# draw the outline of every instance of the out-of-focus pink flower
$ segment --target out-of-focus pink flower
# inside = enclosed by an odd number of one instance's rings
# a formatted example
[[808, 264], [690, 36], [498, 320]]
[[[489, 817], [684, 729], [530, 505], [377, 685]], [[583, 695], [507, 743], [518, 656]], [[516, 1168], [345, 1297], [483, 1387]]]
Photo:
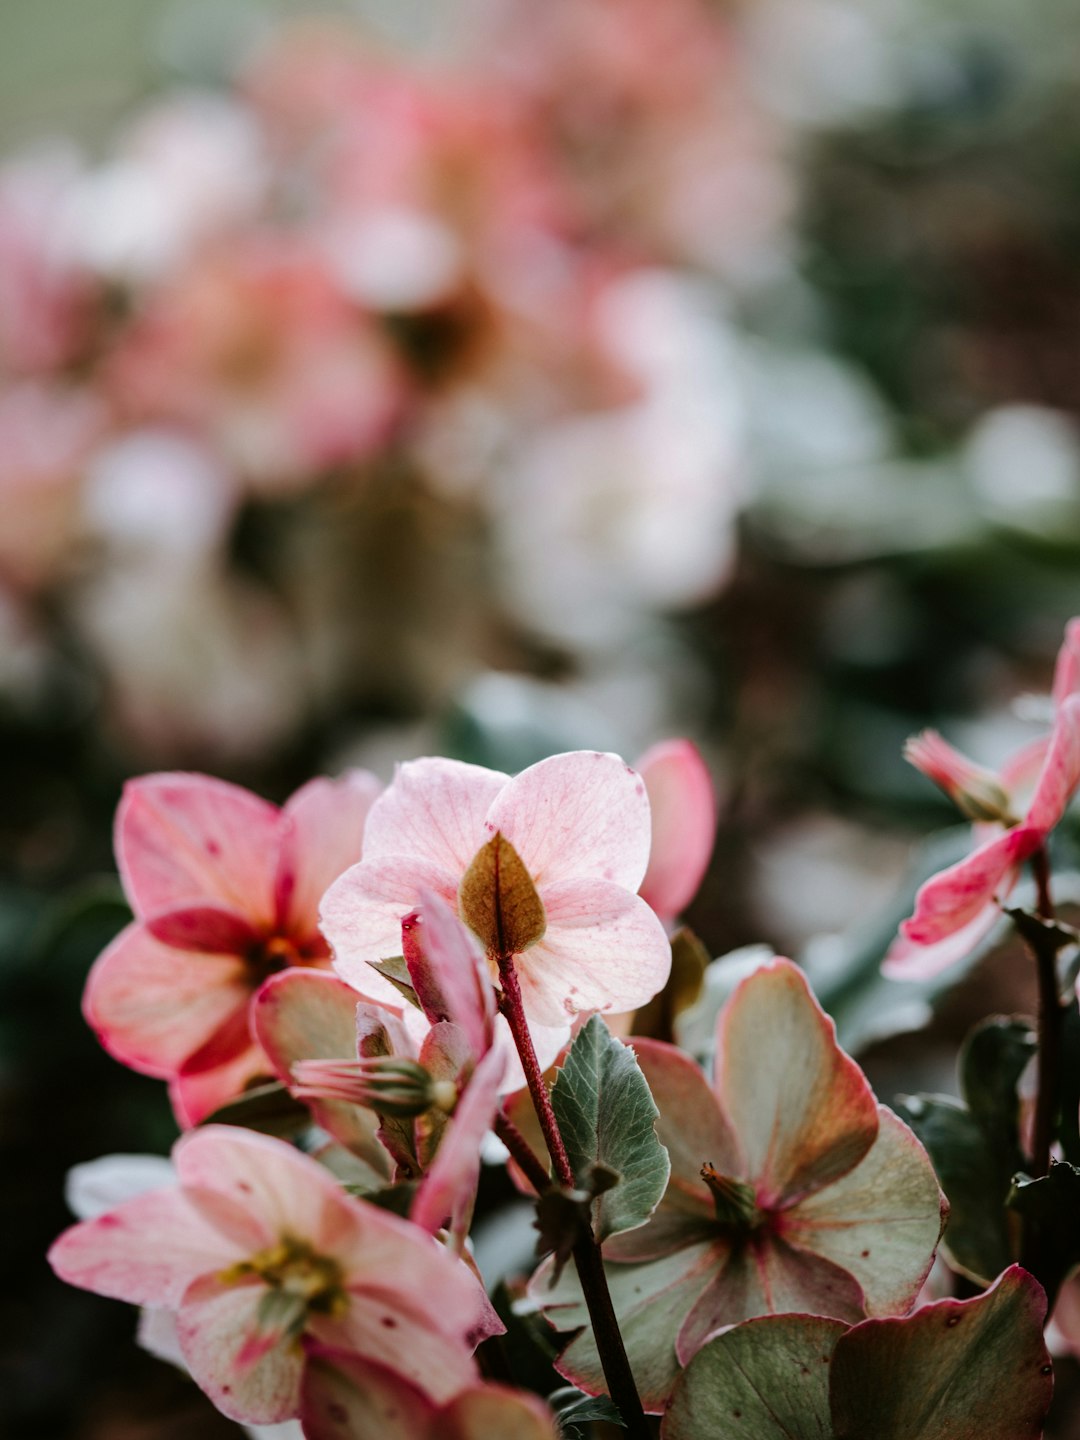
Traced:
[[198, 775], [158, 774], [129, 782], [117, 814], [116, 852], [125, 891], [136, 917], [95, 963], [84, 995], [84, 1013], [108, 1051], [140, 1072], [168, 1079], [180, 1123], [193, 1124], [239, 1092], [254, 1075], [269, 1073], [269, 1064], [248, 1029], [250, 1000], [266, 977], [289, 966], [326, 965], [330, 954], [316, 922], [322, 891], [360, 854], [366, 815], [379, 787], [368, 772], [353, 771], [338, 780], [316, 779], [303, 786], [281, 810], [236, 786]]
[[630, 1009], [644, 1003], [663, 985], [670, 967], [670, 949], [661, 923], [636, 893], [647, 868], [650, 842], [649, 806], [643, 780], [615, 755], [576, 751], [544, 760], [514, 777], [451, 760], [423, 759], [400, 766], [391, 785], [372, 808], [365, 835], [365, 857], [329, 889], [321, 911], [324, 930], [334, 950], [334, 968], [364, 995], [394, 997], [368, 963], [399, 953], [401, 922], [429, 889], [457, 909], [462, 881], [483, 848], [499, 835], [515, 849], [543, 906], [533, 933], [514, 958], [527, 1016], [541, 1025], [556, 1027], [582, 1011]]
[[[914, 916], [904, 921], [883, 965], [884, 973], [900, 980], [930, 977], [965, 957], [992, 929], [1000, 915], [1000, 906], [1015, 885], [1025, 862], [1042, 849], [1080, 783], [1080, 620], [1072, 619], [1058, 657], [1053, 688], [1054, 722], [1049, 738], [1023, 750], [1009, 760], [997, 776], [968, 760], [934, 732], [927, 732], [907, 743], [906, 757], [952, 797], [966, 815], [976, 820], [977, 847], [969, 856], [931, 878], [917, 892]], [[1034, 791], [1021, 818], [1020, 796], [1034, 775]]]
[[470, 1269], [406, 1222], [347, 1194], [322, 1166], [279, 1140], [229, 1127], [210, 1126], [180, 1140], [173, 1152], [179, 1186], [146, 1193], [64, 1233], [50, 1251], [50, 1261], [61, 1279], [98, 1293], [176, 1313], [179, 1348], [193, 1377], [224, 1413], [242, 1421], [271, 1424], [297, 1416], [309, 1342], [362, 1356], [403, 1375], [436, 1401], [445, 1401], [476, 1378], [471, 1351], [479, 1340], [502, 1329]]
[[650, 803], [652, 837], [649, 864], [638, 892], [666, 923], [672, 923], [695, 896], [711, 857], [716, 833], [716, 804], [711, 778], [699, 750], [689, 740], [675, 739], [659, 742], [638, 759], [635, 767], [643, 778]]

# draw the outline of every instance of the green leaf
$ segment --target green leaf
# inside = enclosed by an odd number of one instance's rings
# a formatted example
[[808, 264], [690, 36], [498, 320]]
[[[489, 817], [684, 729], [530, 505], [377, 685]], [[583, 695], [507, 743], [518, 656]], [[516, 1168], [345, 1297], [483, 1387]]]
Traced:
[[293, 1097], [285, 1085], [275, 1081], [249, 1089], [205, 1118], [200, 1124], [224, 1124], [237, 1126], [282, 1138], [290, 1138], [300, 1133], [312, 1123], [307, 1107]]
[[1021, 1019], [993, 1017], [981, 1023], [968, 1035], [960, 1052], [958, 1067], [961, 1088], [968, 1110], [992, 1143], [999, 1142], [1013, 1150], [1017, 1146], [1018, 1128], [1018, 1108], [1017, 1087], [1021, 1076], [1036, 1048], [1036, 1038], [1029, 1024]]
[[[841, 1321], [802, 1315], [779, 1315], [756, 1318], [737, 1326], [706, 1344], [694, 1357], [676, 1385], [663, 1425], [664, 1440], [705, 1440], [706, 1436], [726, 1440], [833, 1440], [829, 1408], [830, 1366], [835, 1347], [848, 1328]], [[877, 1435], [871, 1427], [865, 1435]]]
[[460, 916], [479, 938], [489, 955], [519, 954], [542, 937], [547, 926], [544, 907], [529, 872], [512, 844], [499, 832], [476, 853], [463, 878], [457, 895]]
[[586, 1395], [571, 1386], [548, 1395], [548, 1404], [556, 1415], [559, 1431], [564, 1440], [581, 1440], [585, 1432], [580, 1428], [596, 1420], [626, 1429], [625, 1421], [617, 1407], [607, 1395], [594, 1396]]
[[1062, 1282], [1070, 1270], [1080, 1262], [1080, 1169], [1066, 1162], [1052, 1162], [1048, 1176], [1035, 1179], [1017, 1174], [1007, 1205], [1024, 1219], [1024, 1262], [1043, 1286], [1052, 1305]]
[[405, 960], [403, 956], [385, 957], [378, 961], [366, 961], [369, 966], [394, 986], [410, 1004], [417, 1008], [421, 1008]]
[[664, 1195], [670, 1171], [669, 1156], [654, 1130], [659, 1113], [632, 1050], [614, 1037], [599, 1016], [593, 1016], [574, 1040], [563, 1066], [558, 1072], [551, 1099], [577, 1185], [589, 1191], [593, 1167], [599, 1164], [622, 1176], [620, 1181], [593, 1201], [593, 1222], [598, 1240], [644, 1225]]

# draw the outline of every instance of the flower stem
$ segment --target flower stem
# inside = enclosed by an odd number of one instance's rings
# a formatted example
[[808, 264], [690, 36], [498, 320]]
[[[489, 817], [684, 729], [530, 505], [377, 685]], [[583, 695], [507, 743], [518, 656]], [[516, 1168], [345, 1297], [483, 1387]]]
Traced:
[[[1049, 930], [1041, 936], [1029, 932], [1025, 937], [1035, 959], [1038, 986], [1037, 1053], [1037, 1086], [1033, 1133], [1032, 1169], [1036, 1177], [1048, 1174], [1060, 1083], [1061, 1047], [1063, 1012], [1059, 992], [1057, 969], [1058, 944]], [[1039, 848], [1032, 860], [1038, 895], [1038, 914], [1043, 921], [1052, 924], [1055, 912], [1050, 892], [1050, 871], [1045, 848]]]
[[[650, 1432], [625, 1349], [609, 1290], [600, 1249], [588, 1221], [573, 1249], [573, 1257], [586, 1303], [610, 1397], [624, 1420], [628, 1440], [649, 1440]], [[502, 953], [496, 956], [502, 990], [502, 1009], [511, 1030], [558, 1182], [568, 1188], [575, 1188], [576, 1183], [526, 1021], [521, 992], [512, 954]], [[506, 1133], [501, 1136], [515, 1158], [519, 1158]], [[522, 1168], [535, 1186], [537, 1178], [523, 1164]], [[514, 1126], [513, 1132], [524, 1142]]]

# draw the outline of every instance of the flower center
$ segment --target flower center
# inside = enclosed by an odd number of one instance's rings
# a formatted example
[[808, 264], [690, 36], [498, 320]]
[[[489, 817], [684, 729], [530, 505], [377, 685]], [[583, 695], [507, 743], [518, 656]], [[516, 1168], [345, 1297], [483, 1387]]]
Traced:
[[318, 1253], [307, 1243], [285, 1235], [278, 1243], [224, 1270], [219, 1277], [224, 1284], [237, 1284], [252, 1277], [261, 1280], [275, 1298], [273, 1309], [286, 1309], [305, 1318], [307, 1314], [340, 1315], [347, 1305], [342, 1268], [336, 1260]]
[[699, 1173], [712, 1194], [717, 1222], [726, 1230], [740, 1237], [748, 1237], [763, 1226], [766, 1216], [758, 1207], [754, 1186], [718, 1172], [710, 1162], [704, 1162]]

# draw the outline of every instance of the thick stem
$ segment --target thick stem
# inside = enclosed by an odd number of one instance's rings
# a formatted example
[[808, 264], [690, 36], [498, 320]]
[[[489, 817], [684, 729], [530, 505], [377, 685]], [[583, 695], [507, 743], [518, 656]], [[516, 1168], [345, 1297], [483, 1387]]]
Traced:
[[[1037, 1088], [1033, 1132], [1032, 1170], [1036, 1177], [1046, 1175], [1049, 1170], [1060, 1083], [1061, 1047], [1063, 1012], [1059, 992], [1057, 969], [1058, 946], [1050, 932], [1041, 937], [1030, 933], [1026, 938], [1035, 960], [1038, 986], [1037, 1053]], [[1050, 873], [1046, 851], [1043, 847], [1034, 856], [1032, 862], [1038, 893], [1038, 910], [1041, 920], [1050, 923], [1054, 918], [1054, 909], [1050, 891]]]
[[[573, 1257], [585, 1299], [610, 1398], [618, 1408], [626, 1427], [627, 1440], [650, 1440], [650, 1429], [643, 1410], [610, 1295], [600, 1249], [588, 1222], [574, 1247]], [[525, 1019], [521, 993], [512, 955], [504, 953], [496, 956], [503, 996], [501, 1007], [511, 1030], [559, 1184], [574, 1189], [575, 1179]], [[504, 1139], [513, 1155], [515, 1148]]]
[[494, 1126], [495, 1132], [534, 1189], [540, 1194], [549, 1188], [551, 1183], [548, 1171], [513, 1121], [501, 1111], [496, 1112]]

